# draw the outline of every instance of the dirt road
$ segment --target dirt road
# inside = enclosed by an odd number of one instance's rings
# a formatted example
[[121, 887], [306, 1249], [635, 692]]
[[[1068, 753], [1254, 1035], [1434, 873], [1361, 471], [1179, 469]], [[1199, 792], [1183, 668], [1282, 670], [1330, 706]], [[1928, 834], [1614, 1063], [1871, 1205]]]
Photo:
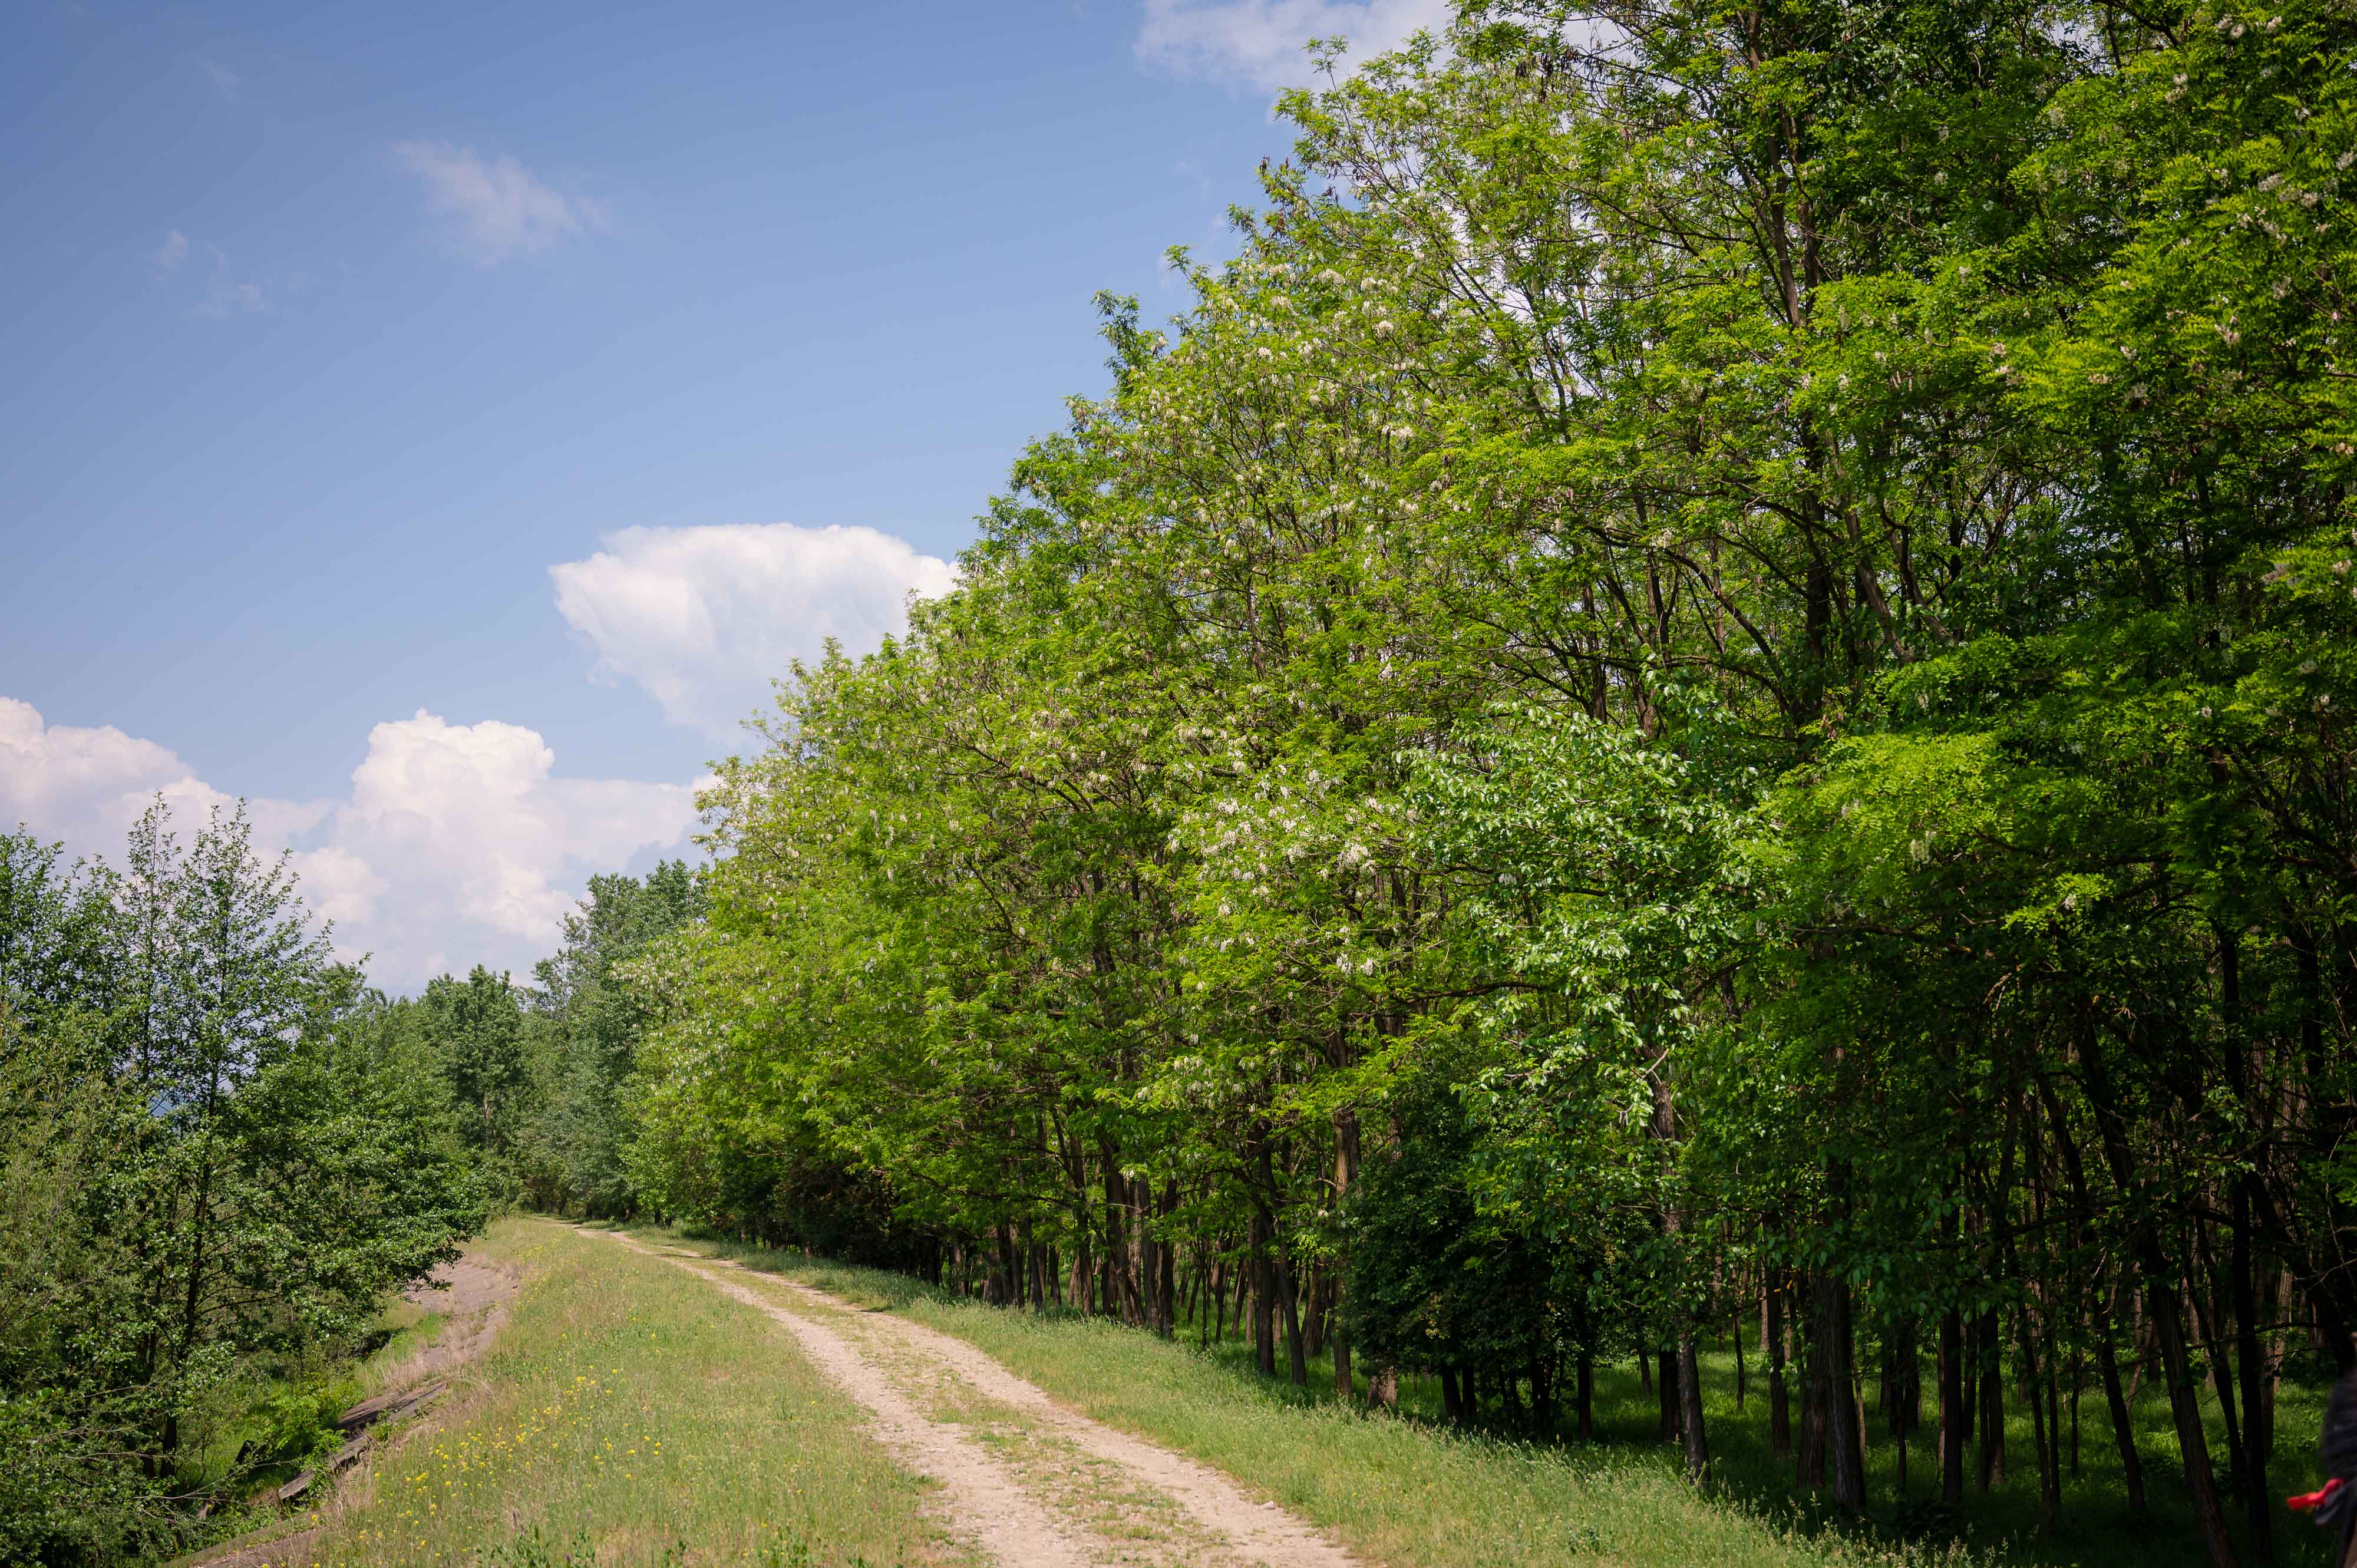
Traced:
[[1092, 1568], [1121, 1563], [1166, 1568], [1197, 1564], [1257, 1568], [1351, 1568], [1357, 1562], [1324, 1534], [1270, 1503], [1254, 1500], [1227, 1477], [1205, 1465], [1071, 1412], [965, 1342], [888, 1314], [866, 1311], [815, 1289], [698, 1254], [646, 1246], [617, 1233], [619, 1243], [692, 1273], [778, 1323], [820, 1369], [870, 1414], [876, 1437], [909, 1468], [940, 1483], [944, 1521], [953, 1537], [1007, 1568]]

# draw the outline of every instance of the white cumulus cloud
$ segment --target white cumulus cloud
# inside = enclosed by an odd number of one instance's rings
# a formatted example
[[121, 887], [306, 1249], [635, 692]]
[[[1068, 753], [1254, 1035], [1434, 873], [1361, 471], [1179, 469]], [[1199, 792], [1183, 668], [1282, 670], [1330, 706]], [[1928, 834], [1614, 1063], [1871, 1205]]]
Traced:
[[631, 529], [611, 534], [589, 559], [552, 566], [557, 608], [595, 650], [599, 679], [632, 681], [654, 696], [669, 717], [723, 741], [741, 737], [740, 723], [766, 703], [770, 683], [795, 659], [814, 661], [833, 637], [853, 656], [870, 652], [905, 628], [907, 599], [942, 596], [955, 582], [952, 565], [891, 536], [863, 527], [802, 528], [787, 523]]
[[187, 260], [190, 248], [188, 240], [180, 231], [173, 230], [168, 231], [164, 241], [151, 258], [159, 275], [169, 275], [178, 270]]
[[[119, 860], [124, 833], [159, 792], [170, 801], [177, 816], [195, 824], [213, 807], [232, 804], [231, 800], [202, 780], [170, 749], [111, 726], [85, 727], [49, 725], [31, 704], [0, 695], [0, 832], [25, 822], [47, 839], [63, 841], [75, 854], [103, 854]], [[259, 834], [280, 845], [317, 825], [328, 815], [328, 803], [257, 800], [249, 806]]]
[[605, 204], [586, 197], [561, 192], [544, 183], [510, 154], [487, 160], [472, 147], [440, 142], [408, 141], [393, 147], [394, 165], [423, 181], [430, 207], [448, 222], [445, 239], [457, 252], [486, 267], [541, 252], [560, 242], [611, 227]]
[[[441, 971], [483, 962], [522, 973], [556, 946], [562, 918], [591, 873], [620, 869], [644, 851], [681, 853], [695, 818], [693, 784], [557, 778], [554, 754], [535, 731], [496, 721], [457, 725], [421, 710], [410, 718], [376, 725], [346, 798], [311, 802], [248, 799], [258, 846], [269, 854], [291, 846], [307, 906], [335, 925], [336, 948], [350, 959], [369, 952], [371, 979], [395, 990], [413, 990]], [[0, 825], [24, 824], [43, 839], [63, 841], [71, 854], [101, 854], [120, 863], [124, 832], [158, 791], [168, 799], [184, 841], [228, 795], [196, 776], [170, 749], [114, 729], [49, 725], [29, 703], [0, 696]]]
[[1355, 61], [1395, 48], [1418, 30], [1440, 31], [1453, 19], [1450, 0], [1146, 0], [1135, 48], [1141, 59], [1180, 74], [1206, 77], [1269, 91], [1308, 83], [1313, 72], [1304, 51], [1309, 39], [1340, 37], [1349, 40], [1348, 60]]
[[325, 845], [297, 859], [299, 867], [320, 886], [323, 911], [339, 912], [352, 929], [339, 932], [341, 948], [375, 947], [383, 958], [371, 971], [404, 987], [427, 977], [433, 957], [447, 952], [460, 965], [480, 961], [522, 971], [554, 949], [562, 919], [589, 873], [619, 868], [642, 849], [677, 846], [695, 822], [693, 785], [554, 778], [554, 755], [534, 730], [496, 721], [455, 725], [421, 709], [412, 718], [376, 725], [349, 799], [336, 804]]

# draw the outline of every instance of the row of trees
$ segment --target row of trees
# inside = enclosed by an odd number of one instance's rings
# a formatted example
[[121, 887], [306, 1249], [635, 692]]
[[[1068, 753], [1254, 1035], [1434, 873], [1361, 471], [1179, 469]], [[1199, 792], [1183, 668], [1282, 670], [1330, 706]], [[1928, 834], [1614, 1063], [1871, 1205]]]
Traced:
[[803, 670], [782, 692], [766, 751], [722, 772], [709, 913], [622, 969], [654, 1018], [624, 1093], [628, 1177], [651, 1206], [807, 1242], [825, 1230], [1010, 1302], [1070, 1305], [1171, 1330], [1247, 1315], [1262, 1368], [1300, 1380], [1327, 1350], [1340, 1391], [1428, 1370], [1455, 1410], [1580, 1411], [1597, 1359], [1642, 1355], [1695, 1476], [1710, 1466], [1696, 1348], [1733, 1316], [1761, 1313], [1776, 1443], [1842, 1509], [1867, 1505], [1861, 1386], [1900, 1434], [1921, 1420], [1945, 1499], [2001, 1467], [2005, 1412], [2028, 1403], [2047, 1525], [2062, 1498], [2062, 1402], [2100, 1387], [2133, 1507], [2145, 1501], [2129, 1398], [2147, 1364], [2171, 1412], [2180, 1484], [2211, 1562], [2267, 1561], [2275, 1396], [2287, 1365], [2351, 1366], [2357, 830], [2351, 817], [2351, 203], [2357, 23], [2333, 6], [1847, 0], [1811, 7], [1502, 0], [1283, 108], [1300, 133], [1226, 265], [1178, 261], [1194, 300], [1166, 332], [1106, 301], [1114, 386], [1023, 456], [950, 594], [876, 657]]
[[269, 1389], [307, 1382], [366, 1339], [389, 1294], [452, 1256], [484, 1219], [485, 1195], [439, 1086], [378, 1026], [387, 1004], [337, 962], [299, 902], [287, 866], [256, 856], [244, 814], [218, 815], [183, 842], [160, 799], [131, 832], [124, 863], [61, 865], [57, 849], [22, 832], [0, 837], [0, 1560], [36, 1563], [108, 1562], [175, 1550], [283, 1455], [253, 1405]]
[[243, 811], [216, 813], [184, 843], [160, 799], [132, 831], [123, 863], [73, 862], [24, 830], [0, 838], [0, 1561], [62, 1563], [125, 1561], [185, 1546], [317, 1434], [306, 1395], [371, 1343], [388, 1294], [424, 1277], [502, 1208], [613, 1216], [635, 1212], [620, 1096], [646, 1007], [614, 970], [701, 910], [699, 884], [683, 863], [666, 863], [643, 877], [597, 876], [530, 988], [482, 968], [433, 981], [417, 997], [391, 998], [333, 957], [285, 861], [259, 857]]
[[415, 997], [378, 1000], [370, 1023], [385, 1051], [402, 1056], [445, 1097], [457, 1133], [498, 1205], [605, 1219], [637, 1215], [642, 1208], [626, 1165], [631, 1133], [622, 1098], [648, 1011], [646, 1000], [619, 979], [618, 971], [662, 936], [701, 917], [699, 879], [683, 861], [662, 863], [642, 877], [615, 874], [592, 876], [579, 907], [565, 918], [559, 952], [535, 965], [531, 985], [478, 964], [464, 977], [438, 976]]

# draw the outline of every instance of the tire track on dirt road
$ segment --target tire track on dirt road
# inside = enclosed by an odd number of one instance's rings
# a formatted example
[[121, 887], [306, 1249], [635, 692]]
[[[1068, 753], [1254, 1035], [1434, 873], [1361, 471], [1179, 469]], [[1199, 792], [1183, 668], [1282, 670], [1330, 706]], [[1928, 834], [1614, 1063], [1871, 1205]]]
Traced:
[[942, 1485], [952, 1531], [1002, 1564], [1039, 1564], [1040, 1568], [1090, 1568], [1108, 1557], [1023, 1490], [1007, 1467], [974, 1441], [929, 1418], [841, 1336], [767, 1299], [753, 1289], [673, 1254], [653, 1251], [618, 1232], [609, 1232], [621, 1246], [694, 1273], [732, 1298], [751, 1306], [785, 1328], [813, 1364], [871, 1415], [878, 1441], [907, 1466]]
[[[1226, 1475], [1202, 1463], [1080, 1415], [966, 1342], [893, 1315], [867, 1312], [809, 1285], [747, 1271], [729, 1260], [655, 1251], [617, 1233], [623, 1245], [691, 1272], [784, 1326], [822, 1370], [877, 1418], [880, 1438], [915, 1469], [942, 1480], [949, 1493], [952, 1527], [1006, 1564], [1099, 1564], [1160, 1560], [1189, 1564], [1221, 1560], [1258, 1568], [1363, 1568], [1324, 1533], [1271, 1503], [1254, 1500]], [[1181, 1517], [1188, 1540], [1152, 1546], [1110, 1540], [1071, 1516], [1082, 1498], [1028, 1492], [1018, 1471], [952, 1421], [930, 1417], [921, 1409], [958, 1384], [1020, 1418], [1047, 1446], [1068, 1449], [1119, 1477], [1129, 1495], [1168, 1499], [1168, 1510]], [[787, 1296], [791, 1306], [720, 1273], [737, 1271]]]

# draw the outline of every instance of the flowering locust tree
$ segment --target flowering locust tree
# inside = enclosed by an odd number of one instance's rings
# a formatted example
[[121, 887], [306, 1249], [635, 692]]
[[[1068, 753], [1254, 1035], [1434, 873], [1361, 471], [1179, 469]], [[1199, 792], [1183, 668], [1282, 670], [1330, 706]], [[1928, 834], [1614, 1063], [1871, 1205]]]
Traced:
[[[1447, 1415], [1551, 1432], [1566, 1389], [1586, 1434], [1597, 1372], [1632, 1358], [1694, 1476], [1711, 1466], [1702, 1383], [1726, 1335], [1765, 1364], [1767, 1446], [1842, 1510], [1869, 1508], [1868, 1475], [1947, 1505], [2018, 1484], [2050, 1532], [2150, 1512], [2214, 1563], [2266, 1560], [2281, 1381], [2352, 1366], [2357, 829], [2348, 811], [2357, 424], [2347, 373], [2355, 22], [2329, 5], [2118, 9], [2014, 0], [1779, 8], [1499, 2], [1281, 106], [1300, 134], [1223, 263], [1175, 257], [1191, 297], [1163, 328], [1105, 300], [1113, 384], [1020, 457], [952, 591], [876, 657], [796, 671], [764, 753], [723, 772], [710, 916], [635, 964], [654, 1024], [627, 1089], [634, 1179], [670, 1207], [779, 1234], [845, 1236], [1000, 1302], [1094, 1310], [1215, 1342], [1243, 1328], [1264, 1370], [1394, 1400], [1400, 1372], [1434, 1373]], [[2112, 1429], [2111, 1509], [2061, 1507], [2083, 1391]], [[2148, 1380], [2169, 1402], [2177, 1463], [2147, 1487], [2133, 1400]]]

